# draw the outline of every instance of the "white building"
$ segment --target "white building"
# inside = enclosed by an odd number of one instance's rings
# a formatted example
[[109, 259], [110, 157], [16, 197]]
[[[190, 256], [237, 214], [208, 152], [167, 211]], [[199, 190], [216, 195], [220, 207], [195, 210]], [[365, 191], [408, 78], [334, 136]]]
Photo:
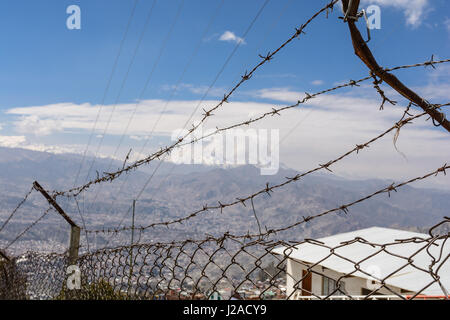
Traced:
[[[402, 242], [397, 240], [417, 238], [422, 239], [429, 239], [430, 235], [386, 228], [374, 227], [318, 239], [314, 243], [309, 241], [293, 247], [279, 247], [274, 249], [274, 253], [288, 257], [286, 266], [287, 286], [287, 296], [291, 299], [300, 299], [323, 298], [331, 294], [336, 299], [340, 294], [343, 299], [349, 295], [355, 298], [360, 298], [380, 289], [372, 295], [378, 297], [382, 295], [386, 298], [399, 298], [397, 294], [407, 298], [419, 292], [420, 296], [435, 297], [444, 297], [450, 290], [450, 241], [436, 240], [434, 245], [429, 246], [428, 242], [420, 241]], [[437, 261], [432, 267], [433, 272], [437, 273], [444, 290], [428, 271], [433, 261]], [[379, 280], [384, 280], [385, 285], [391, 290], [380, 288]], [[338, 284], [339, 280], [341, 292], [332, 293]], [[359, 238], [365, 239], [349, 243], [345, 243]], [[373, 247], [364, 241], [377, 244]], [[359, 264], [359, 271], [355, 266], [355, 262]], [[391, 244], [384, 247], [383, 252], [383, 244]], [[408, 257], [413, 264], [408, 263]], [[335, 248], [333, 252], [329, 248]]]

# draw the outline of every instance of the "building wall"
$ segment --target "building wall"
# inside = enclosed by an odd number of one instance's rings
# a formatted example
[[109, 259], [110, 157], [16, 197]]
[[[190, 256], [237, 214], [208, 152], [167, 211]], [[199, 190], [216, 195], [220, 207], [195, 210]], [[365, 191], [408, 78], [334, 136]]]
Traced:
[[[307, 269], [308, 264], [304, 262], [292, 259], [288, 259], [286, 272], [287, 274], [287, 295], [290, 299], [294, 299], [294, 295], [293, 292], [297, 289], [301, 290], [301, 283], [297, 283], [302, 277], [302, 271]], [[311, 269], [313, 270], [312, 277], [312, 291], [314, 295], [323, 296], [322, 287], [322, 274], [337, 281], [343, 274], [334, 271], [320, 266], [316, 266]], [[370, 280], [353, 276], [352, 276], [341, 279], [345, 284], [345, 289], [348, 294], [354, 296], [358, 296], [362, 295], [362, 288], [370, 289], [371, 285]], [[393, 295], [392, 292], [382, 287], [375, 295]], [[390, 286], [390, 289], [400, 294], [401, 290], [402, 289]], [[297, 287], [293, 287], [297, 284]]]

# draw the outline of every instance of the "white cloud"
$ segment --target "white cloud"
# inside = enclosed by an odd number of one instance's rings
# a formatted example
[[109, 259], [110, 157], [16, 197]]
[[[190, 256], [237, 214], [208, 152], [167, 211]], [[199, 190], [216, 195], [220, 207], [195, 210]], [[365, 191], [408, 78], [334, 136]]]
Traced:
[[417, 93], [433, 103], [446, 103], [450, 101], [450, 65], [442, 65], [436, 66], [436, 69], [429, 68], [429, 71], [427, 75], [428, 79], [428, 84], [424, 86], [413, 88]]
[[26, 137], [24, 136], [0, 136], [0, 147], [5, 147], [14, 148], [19, 147], [26, 141]]
[[319, 86], [324, 84], [324, 81], [322, 80], [315, 80], [311, 82], [312, 85]]
[[[18, 146], [16, 146], [25, 149], [36, 151], [45, 152], [56, 154], [65, 154], [69, 153], [78, 154], [82, 154], [82, 148], [85, 146], [65, 145], [55, 145], [33, 144], [29, 144], [25, 143]], [[103, 156], [98, 156], [101, 157]]]
[[28, 143], [25, 136], [0, 136], [0, 147], [13, 148], [20, 148], [38, 151], [54, 153], [80, 153], [81, 147], [79, 151], [73, 146], [62, 146], [50, 145], [36, 144]]
[[[57, 145], [53, 144], [51, 145], [39, 143], [32, 143], [28, 142], [26, 136], [0, 136], [0, 147], [11, 148], [18, 148], [30, 150], [34, 151], [45, 152], [56, 154], [65, 154], [69, 153], [76, 154], [83, 154], [85, 147], [84, 145], [70, 144], [59, 144]], [[111, 155], [102, 153], [97, 156], [100, 158], [106, 158]]]
[[220, 41], [225, 41], [238, 43], [243, 44], [245, 44], [245, 40], [243, 38], [236, 36], [233, 32], [229, 31], [225, 31], [219, 38]]
[[177, 86], [173, 85], [164, 85], [160, 88], [164, 91], [172, 91], [176, 90], [175, 93], [185, 90], [197, 95], [202, 95], [206, 93], [207, 91], [209, 96], [223, 96], [227, 89], [219, 87], [215, 87], [209, 88], [209, 86], [203, 85], [195, 85], [187, 83], [181, 83]]
[[298, 93], [300, 92], [292, 91], [288, 88], [271, 88], [269, 89], [262, 89], [257, 91], [253, 94], [255, 97], [286, 102], [290, 103], [298, 101], [301, 97], [303, 95]]
[[43, 136], [48, 135], [56, 131], [61, 131], [62, 129], [58, 120], [59, 119], [46, 119], [40, 118], [35, 115], [25, 117], [18, 122], [16, 127], [17, 131], [23, 134], [31, 133], [39, 136]]
[[211, 35], [207, 36], [202, 39], [203, 42], [208, 42], [214, 39], [218, 39], [216, 38], [221, 34], [219, 33], [214, 33]]
[[418, 88], [417, 91], [421, 96], [426, 97], [432, 102], [437, 103], [448, 103], [450, 100], [450, 83], [448, 84], [443, 84], [439, 86], [436, 86], [431, 84], [427, 86], [422, 88]]
[[[281, 162], [300, 170], [305, 170], [316, 166], [320, 163], [324, 163], [345, 152], [358, 144], [364, 143], [389, 128], [401, 118], [404, 109], [399, 106], [386, 106], [384, 111], [379, 111], [380, 101], [378, 97], [352, 96], [337, 94], [319, 96], [309, 101], [306, 106], [285, 113], [280, 119], [281, 139], [285, 138], [281, 147]], [[402, 128], [397, 146], [400, 151], [406, 155], [406, 160], [393, 146], [393, 132], [376, 142], [367, 149], [340, 162], [332, 169], [335, 174], [355, 178], [364, 178], [373, 177], [399, 180], [418, 175], [437, 168], [450, 161], [450, 140], [446, 131], [436, 130], [430, 122], [424, 122], [427, 117], [423, 117]], [[294, 103], [306, 95], [302, 92], [297, 92], [286, 89], [268, 89], [259, 91], [260, 97], [290, 103]], [[448, 178], [438, 177], [427, 183], [436, 186], [449, 188]], [[296, 128], [287, 136], [292, 128]]]
[[[280, 139], [285, 138], [280, 148], [280, 162], [299, 170], [305, 170], [315, 167], [320, 163], [325, 163], [355, 146], [369, 140], [393, 125], [402, 116], [404, 109], [400, 106], [386, 106], [384, 111], [379, 111], [380, 98], [374, 93], [368, 96], [365, 88], [361, 87], [348, 94], [330, 94], [317, 97], [300, 107], [283, 112], [278, 116], [270, 116], [246, 128], [265, 129], [280, 129]], [[349, 157], [332, 168], [336, 174], [360, 178], [373, 177], [393, 179], [397, 180], [417, 175], [442, 166], [446, 162], [450, 162], [450, 141], [447, 133], [434, 127], [424, 118], [404, 127], [401, 131], [397, 146], [406, 155], [407, 161], [393, 147], [393, 134], [387, 136], [357, 155]], [[99, 105], [69, 103], [11, 109], [6, 113], [15, 118], [12, 124], [19, 130], [23, 130], [24, 123], [30, 123], [30, 119], [47, 127], [34, 130], [55, 133], [55, 137], [62, 133], [69, 132], [81, 134], [90, 132], [98, 111]], [[268, 103], [260, 102], [246, 102], [232, 101], [216, 111], [206, 124], [203, 130], [231, 125], [270, 111], [275, 107], [291, 104], [304, 97], [306, 93], [286, 88], [271, 88], [252, 92], [253, 96], [259, 99], [268, 99]], [[147, 137], [167, 101], [161, 100], [144, 100], [140, 105], [126, 135], [139, 146], [143, 137]], [[198, 101], [179, 100], [170, 102], [154, 133], [167, 141], [174, 131], [182, 127], [197, 105]], [[134, 104], [118, 104], [108, 130], [109, 135], [121, 136], [135, 105]], [[17, 146], [24, 145], [29, 148], [49, 150], [49, 146], [27, 145], [22, 138], [3, 138], [2, 145]], [[97, 134], [102, 133], [111, 110], [112, 106], [106, 105], [97, 125]], [[201, 118], [202, 108], [208, 109], [218, 102], [214, 100], [208, 100], [203, 103], [188, 126]], [[133, 159], [139, 157], [140, 148], [133, 146], [130, 141], [119, 153], [125, 155], [132, 146], [133, 152]], [[436, 94], [445, 94], [445, 84], [432, 87]], [[103, 150], [103, 155], [114, 153], [115, 145], [110, 145], [108, 151]], [[147, 147], [158, 148], [157, 144], [162, 139], [156, 139]], [[448, 180], [433, 179], [431, 183], [440, 182], [448, 185]], [[55, 152], [71, 146], [59, 145]], [[430, 89], [423, 87], [419, 93]], [[388, 96], [396, 101], [397, 96]]]
[[420, 26], [425, 15], [430, 8], [429, 0], [363, 0], [361, 5], [373, 4], [377, 4], [381, 6], [388, 7], [392, 7], [404, 11], [405, 16], [407, 25], [414, 27]]
[[130, 135], [129, 138], [133, 140], [139, 141], [143, 141], [148, 139], [151, 137], [147, 135]]

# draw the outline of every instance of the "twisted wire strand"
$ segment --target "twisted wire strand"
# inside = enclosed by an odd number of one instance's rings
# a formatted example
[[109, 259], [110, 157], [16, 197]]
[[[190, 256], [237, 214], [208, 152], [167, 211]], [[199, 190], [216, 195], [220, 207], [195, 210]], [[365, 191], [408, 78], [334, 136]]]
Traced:
[[73, 188], [67, 191], [54, 191], [52, 192], [54, 196], [60, 196], [70, 194], [76, 196], [88, 188], [92, 185], [107, 181], [111, 181], [115, 179], [123, 173], [139, 167], [152, 161], [169, 152], [179, 145], [183, 140], [201, 126], [205, 120], [213, 115], [211, 114], [225, 104], [231, 96], [244, 82], [248, 81], [259, 68], [274, 58], [274, 56], [291, 42], [302, 34], [304, 29], [316, 18], [322, 13], [327, 11], [327, 9], [331, 8], [340, 0], [334, 0], [317, 12], [304, 24], [299, 27], [292, 36], [280, 45], [277, 49], [263, 57], [262, 60], [249, 71], [244, 74], [239, 82], [226, 94], [225, 94], [223, 99], [217, 104], [204, 113], [202, 119], [190, 129], [189, 128], [188, 133], [179, 139], [175, 143], [160, 150], [143, 159], [137, 161], [120, 170], [110, 173], [104, 173], [104, 175], [81, 186]]
[[[137, 227], [135, 228], [143, 230], [160, 226], [167, 226], [184, 222], [210, 210], [220, 209], [221, 211], [225, 208], [241, 204], [245, 206], [245, 202], [263, 194], [269, 194], [275, 190], [291, 183], [297, 181], [306, 176], [313, 173], [324, 169], [330, 171], [329, 167], [347, 157], [364, 149], [369, 147], [369, 145], [385, 136], [389, 133], [398, 130], [408, 123], [427, 114], [428, 113], [425, 112], [409, 117], [400, 121], [382, 133], [362, 144], [358, 144], [352, 149], [346, 152], [333, 160], [329, 161], [325, 164], [320, 164], [316, 167], [310, 170], [300, 174], [300, 173], [293, 177], [287, 177], [284, 182], [271, 186], [267, 182], [266, 187], [250, 195], [243, 197], [238, 197], [235, 201], [228, 203], [223, 203], [219, 201], [217, 205], [204, 205], [202, 208], [195, 211], [180, 218], [168, 221], [155, 223], [141, 227]], [[130, 230], [129, 226], [120, 228], [114, 229], [87, 230], [88, 233], [97, 232], [116, 232]], [[437, 109], [450, 104], [435, 105], [433, 108]]]
[[[105, 173], [103, 176], [91, 181], [84, 185], [64, 191], [59, 191], [55, 190], [50, 192], [56, 197], [62, 196], [71, 197], [77, 196], [81, 193], [93, 185], [117, 179], [123, 173], [136, 169], [141, 166], [147, 164], [156, 159], [158, 159], [162, 156], [170, 152], [177, 147], [183, 144], [180, 143], [185, 139], [180, 138], [176, 143], [157, 152], [156, 152], [145, 158], [137, 161], [117, 171], [110, 173]], [[214, 132], [216, 133], [252, 123], [260, 120], [266, 117], [276, 115], [281, 111], [294, 108], [319, 95], [340, 89], [341, 88], [350, 87], [367, 80], [372, 79], [371, 75], [357, 80], [351, 80], [347, 83], [328, 89], [319, 92], [314, 94], [307, 94], [303, 99], [292, 105], [276, 109], [275, 108], [270, 112], [265, 113], [258, 117], [241, 123], [217, 130]], [[392, 71], [423, 66], [427, 66], [431, 63], [428, 61], [422, 63], [418, 63], [411, 65], [398, 66], [390, 69], [386, 69], [386, 71]], [[184, 144], [194, 143], [212, 135], [214, 133], [210, 133], [201, 137], [193, 139], [187, 143]], [[450, 59], [444, 59], [446, 60], [434, 61], [433, 64], [446, 63], [450, 62]], [[208, 117], [212, 115], [209, 113]]]

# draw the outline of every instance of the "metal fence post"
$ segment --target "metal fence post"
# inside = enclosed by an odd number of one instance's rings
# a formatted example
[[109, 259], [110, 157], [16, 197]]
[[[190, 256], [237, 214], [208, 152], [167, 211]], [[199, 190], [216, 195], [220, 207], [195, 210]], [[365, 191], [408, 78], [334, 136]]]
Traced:
[[135, 210], [136, 200], [133, 200], [132, 211], [132, 229], [130, 251], [130, 271], [128, 283], [128, 295], [130, 295], [132, 282], [131, 284], [131, 282], [133, 274], [133, 247], [134, 241], [135, 221]]
[[56, 202], [45, 190], [36, 180], [33, 184], [34, 188], [42, 194], [46, 198], [50, 205], [52, 205], [59, 214], [68, 222], [71, 227], [70, 239], [69, 248], [69, 265], [75, 264], [78, 257], [80, 238], [80, 228], [73, 221]]
[[75, 265], [78, 258], [80, 239], [80, 228], [77, 226], [71, 226], [70, 240], [69, 247], [69, 265]]

